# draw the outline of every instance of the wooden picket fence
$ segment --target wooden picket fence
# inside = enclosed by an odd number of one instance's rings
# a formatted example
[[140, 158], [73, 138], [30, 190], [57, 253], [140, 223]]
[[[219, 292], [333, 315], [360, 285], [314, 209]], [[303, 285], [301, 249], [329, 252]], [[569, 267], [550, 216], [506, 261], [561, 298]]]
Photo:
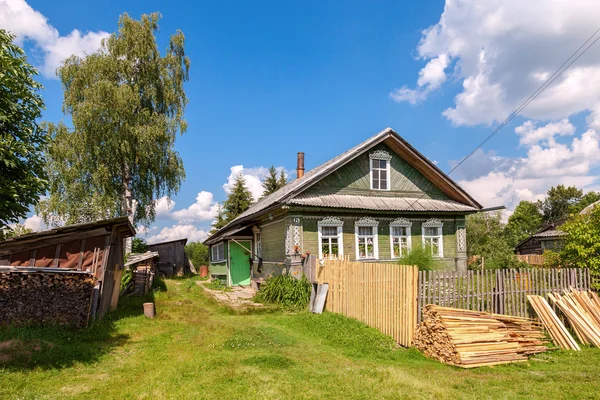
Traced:
[[396, 264], [364, 263], [335, 260], [327, 260], [324, 267], [317, 267], [317, 283], [329, 283], [329, 288], [325, 305], [328, 311], [339, 313], [358, 320], [394, 338], [401, 346], [411, 346], [417, 322], [417, 310], [416, 303], [418, 283], [418, 268], [414, 266], [400, 266]]
[[590, 269], [561, 268], [553, 269], [537, 268], [535, 269], [515, 269], [459, 272], [455, 271], [419, 271], [417, 306], [418, 321], [420, 322], [423, 307], [428, 304], [434, 304], [450, 307], [524, 317], [532, 317], [536, 316], [527, 301], [527, 295], [539, 295], [545, 297], [548, 292], [560, 292], [564, 289], [575, 288], [582, 290], [589, 290], [591, 285]]

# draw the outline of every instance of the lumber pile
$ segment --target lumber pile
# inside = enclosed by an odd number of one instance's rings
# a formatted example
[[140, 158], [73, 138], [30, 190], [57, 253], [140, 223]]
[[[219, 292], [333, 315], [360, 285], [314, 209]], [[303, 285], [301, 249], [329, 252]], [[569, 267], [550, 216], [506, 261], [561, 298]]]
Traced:
[[551, 337], [554, 344], [563, 349], [580, 351], [580, 347], [576, 342], [557, 315], [544, 298], [538, 295], [528, 295], [527, 298], [541, 321], [544, 327]]
[[87, 325], [94, 284], [93, 276], [89, 273], [50, 269], [21, 268], [23, 269], [0, 268], [0, 325], [26, 326], [31, 325], [67, 325], [77, 327], [83, 327]]
[[430, 304], [424, 308], [422, 321], [415, 333], [415, 346], [427, 356], [445, 363], [465, 368], [471, 368], [516, 362], [527, 361], [529, 355], [544, 352], [547, 348], [543, 342], [544, 335], [540, 324], [531, 319], [437, 306]]
[[568, 291], [564, 290], [562, 296], [558, 293], [548, 294], [549, 298], [563, 314], [581, 343], [597, 347], [600, 347], [600, 300], [596, 293], [592, 292], [575, 290]]

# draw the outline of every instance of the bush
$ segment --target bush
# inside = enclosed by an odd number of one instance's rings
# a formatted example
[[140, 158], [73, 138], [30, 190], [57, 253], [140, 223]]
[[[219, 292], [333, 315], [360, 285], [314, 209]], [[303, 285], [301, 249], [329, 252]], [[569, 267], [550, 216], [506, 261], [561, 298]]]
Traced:
[[269, 278], [261, 285], [260, 289], [255, 298], [256, 302], [275, 304], [283, 306], [287, 308], [300, 309], [306, 308], [310, 300], [311, 288], [311, 284], [304, 275], [300, 280], [288, 275], [283, 275]]
[[418, 266], [419, 270], [431, 270], [435, 269], [437, 263], [433, 256], [430, 247], [415, 247], [406, 255], [402, 256], [399, 260], [400, 265], [414, 265]]

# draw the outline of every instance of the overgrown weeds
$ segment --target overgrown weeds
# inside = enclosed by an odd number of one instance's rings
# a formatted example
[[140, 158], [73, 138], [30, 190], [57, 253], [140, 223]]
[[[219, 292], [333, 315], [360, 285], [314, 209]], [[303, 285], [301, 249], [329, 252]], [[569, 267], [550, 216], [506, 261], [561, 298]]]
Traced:
[[300, 280], [288, 275], [283, 275], [269, 278], [262, 284], [254, 300], [261, 303], [280, 305], [289, 309], [303, 309], [307, 307], [310, 300], [311, 285], [304, 275]]

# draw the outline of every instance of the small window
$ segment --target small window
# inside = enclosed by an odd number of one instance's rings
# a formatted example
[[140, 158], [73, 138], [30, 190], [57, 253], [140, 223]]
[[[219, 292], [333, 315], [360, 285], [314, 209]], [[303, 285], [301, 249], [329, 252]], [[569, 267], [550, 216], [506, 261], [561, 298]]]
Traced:
[[224, 242], [211, 246], [211, 258], [213, 262], [218, 262], [223, 261], [225, 260], [224, 247]]
[[328, 218], [319, 222], [319, 258], [330, 258], [328, 257], [336, 258], [343, 255], [342, 236], [342, 229], [343, 223], [341, 220], [333, 218]]
[[424, 223], [422, 229], [423, 241], [423, 245], [426, 249], [430, 249], [431, 252], [434, 257], [443, 257], [442, 229], [442, 225], [440, 221], [435, 220], [431, 220]]
[[259, 231], [257, 232], [256, 232], [254, 236], [255, 244], [255, 256], [258, 257], [262, 257], [262, 243], [261, 232]]
[[377, 221], [368, 218], [364, 218], [356, 222], [355, 228], [356, 240], [356, 259], [378, 259], [378, 246], [377, 229], [378, 225]]

